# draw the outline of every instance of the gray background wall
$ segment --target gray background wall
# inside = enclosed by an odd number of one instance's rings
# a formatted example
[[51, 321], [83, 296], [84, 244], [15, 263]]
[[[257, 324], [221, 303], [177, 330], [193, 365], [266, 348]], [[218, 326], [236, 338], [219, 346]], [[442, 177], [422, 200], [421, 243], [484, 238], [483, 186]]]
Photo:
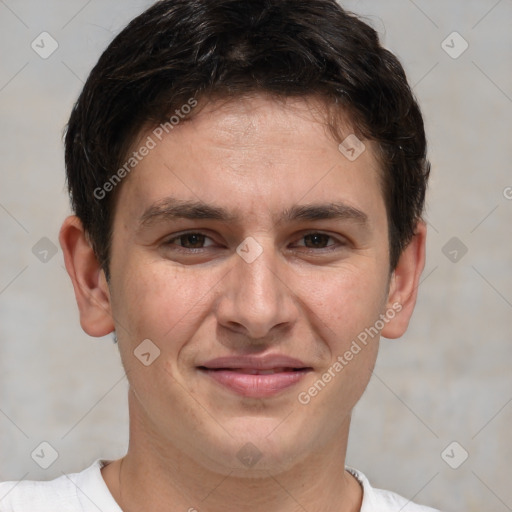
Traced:
[[[417, 309], [408, 333], [399, 341], [383, 341], [375, 375], [355, 411], [347, 463], [364, 471], [375, 486], [395, 490], [406, 497], [451, 511], [512, 510], [512, 372], [512, 270], [511, 259], [512, 192], [511, 151], [512, 89], [512, 0], [358, 0], [347, 0], [342, 4], [362, 15], [380, 32], [385, 44], [401, 58], [424, 112], [433, 167], [427, 215], [430, 226], [427, 267], [420, 288]], [[1, 157], [0, 226], [2, 235], [0, 273], [0, 479], [51, 479], [65, 472], [81, 470], [96, 458], [115, 458], [123, 455], [127, 442], [126, 380], [112, 338], [91, 339], [81, 331], [71, 284], [65, 271], [57, 238], [59, 227], [69, 208], [64, 186], [62, 130], [85, 78], [106, 45], [128, 21], [152, 2], [145, 0], [70, 0], [66, 1], [0, 0], [0, 153]], [[58, 451], [58, 459], [45, 471], [30, 456], [44, 440]], [[45, 30], [59, 43], [56, 51], [44, 60], [30, 46]], [[470, 46], [460, 55], [464, 42], [452, 33], [456, 30]], [[39, 52], [52, 49], [48, 38]]]

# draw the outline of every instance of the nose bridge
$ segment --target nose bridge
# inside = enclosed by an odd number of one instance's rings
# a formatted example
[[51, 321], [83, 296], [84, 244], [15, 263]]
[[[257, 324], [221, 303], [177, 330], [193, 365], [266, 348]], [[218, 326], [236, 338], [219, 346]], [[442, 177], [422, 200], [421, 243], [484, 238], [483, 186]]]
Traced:
[[262, 241], [256, 243], [252, 240], [246, 240], [237, 251], [239, 258], [236, 266], [235, 275], [240, 284], [238, 291], [240, 295], [246, 295], [245, 300], [259, 302], [259, 297], [269, 299], [262, 302], [275, 301], [280, 293], [281, 284], [277, 276], [277, 257], [275, 249], [268, 240], [266, 244]]
[[233, 270], [228, 277], [227, 288], [221, 302], [219, 310], [219, 321], [225, 325], [244, 327], [247, 335], [253, 338], [261, 338], [267, 335], [275, 326], [289, 322], [293, 319], [293, 301], [290, 296], [290, 292], [279, 276], [280, 262], [273, 243], [270, 238], [261, 238], [257, 241], [249, 236], [238, 248]]

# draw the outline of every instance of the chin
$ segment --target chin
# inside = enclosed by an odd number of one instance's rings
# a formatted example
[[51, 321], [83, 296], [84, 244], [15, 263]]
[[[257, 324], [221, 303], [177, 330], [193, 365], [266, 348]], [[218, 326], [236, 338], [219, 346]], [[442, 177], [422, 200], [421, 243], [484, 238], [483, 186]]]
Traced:
[[[289, 432], [282, 432], [280, 437], [276, 439], [269, 435], [268, 422], [269, 418], [261, 418], [267, 420], [260, 430], [258, 427], [258, 420], [251, 417], [252, 427], [249, 431], [238, 430], [239, 434], [226, 438], [208, 443], [207, 453], [203, 451], [198, 455], [202, 457], [207, 456], [207, 460], [202, 459], [201, 463], [213, 471], [225, 475], [235, 476], [241, 478], [267, 478], [272, 475], [277, 475], [287, 471], [300, 462], [306, 457], [308, 443]], [[274, 421], [273, 426], [275, 431], [279, 423]]]

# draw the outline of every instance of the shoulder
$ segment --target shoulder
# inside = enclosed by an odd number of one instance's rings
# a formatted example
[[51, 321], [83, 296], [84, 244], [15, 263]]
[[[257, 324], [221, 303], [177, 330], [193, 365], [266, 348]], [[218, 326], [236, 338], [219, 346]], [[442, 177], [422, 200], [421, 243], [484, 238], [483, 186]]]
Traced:
[[54, 510], [59, 510], [58, 507], [67, 506], [71, 512], [80, 510], [80, 505], [77, 499], [77, 489], [73, 484], [71, 479], [78, 474], [73, 474], [62, 476], [50, 481], [10, 481], [0, 483], [0, 512], [44, 512]]
[[97, 507], [106, 503], [109, 506], [99, 510], [118, 512], [119, 508], [115, 508], [115, 504], [101, 476], [101, 468], [105, 461], [97, 460], [90, 467], [78, 473], [65, 474], [50, 481], [9, 481], [0, 483], [0, 512], [82, 512], [92, 510], [98, 511]]
[[363, 488], [363, 499], [361, 512], [373, 512], [377, 510], [381, 512], [440, 512], [439, 510], [416, 504], [409, 500], [393, 492], [380, 489], [373, 488], [365, 475], [359, 471], [353, 468], [347, 467], [346, 470], [350, 472], [359, 482]]

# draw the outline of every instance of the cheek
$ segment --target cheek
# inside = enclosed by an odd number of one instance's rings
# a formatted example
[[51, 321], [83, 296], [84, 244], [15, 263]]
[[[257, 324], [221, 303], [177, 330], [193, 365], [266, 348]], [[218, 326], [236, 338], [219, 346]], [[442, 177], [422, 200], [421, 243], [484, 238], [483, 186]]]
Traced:
[[386, 282], [375, 269], [368, 267], [363, 271], [359, 268], [337, 269], [329, 279], [322, 280], [323, 288], [309, 293], [309, 302], [312, 310], [311, 321], [323, 341], [324, 352], [323, 365], [318, 371], [317, 380], [311, 383], [312, 387], [300, 390], [305, 393], [303, 399], [311, 400], [319, 416], [326, 415], [332, 418], [332, 410], [336, 411], [336, 419], [329, 423], [331, 429], [335, 430], [346, 417], [360, 398], [370, 379], [378, 353], [379, 335], [370, 330], [376, 323], [385, 306], [386, 290]]
[[126, 277], [115, 290], [118, 300], [113, 302], [114, 315], [117, 323], [128, 331], [125, 337], [132, 350], [144, 339], [150, 339], [162, 350], [176, 352], [180, 349], [179, 341], [187, 338], [187, 332], [192, 332], [200, 317], [201, 304], [208, 298], [207, 292], [211, 285], [202, 273], [189, 271], [164, 262], [160, 264], [144, 263], [129, 265], [125, 273]]
[[[329, 273], [322, 272], [313, 280], [309, 277], [303, 279], [302, 295], [305, 304], [309, 306], [312, 312], [326, 326], [330, 327], [330, 334], [326, 336], [341, 348], [364, 329], [374, 324], [386, 303], [387, 282], [383, 271], [375, 265], [368, 258], [367, 265], [346, 265], [333, 269]], [[315, 286], [310, 286], [313, 281]]]
[[333, 387], [341, 390], [339, 401], [339, 407], [343, 405], [347, 397], [351, 397], [350, 403], [355, 404], [364, 390], [371, 376], [377, 356], [378, 351], [380, 330], [375, 328], [385, 307], [387, 295], [387, 285], [386, 274], [379, 268], [371, 265], [365, 268], [358, 268], [344, 274], [339, 278], [337, 291], [331, 297], [332, 308], [336, 309], [333, 313], [330, 329], [331, 351], [331, 358], [330, 370], [336, 376], [332, 380], [336, 382]]
[[[176, 385], [175, 380], [183, 381], [176, 369], [179, 353], [197, 331], [202, 319], [202, 308], [208, 297], [207, 289], [212, 287], [200, 272], [194, 272], [189, 269], [176, 267], [164, 262], [157, 263], [148, 261], [134, 262], [126, 266], [122, 274], [126, 276], [115, 288], [114, 314], [118, 331], [119, 348], [123, 365], [138, 401], [143, 404], [165, 403], [170, 400], [176, 404], [181, 400], [188, 413], [195, 416], [193, 405], [181, 396], [182, 385]], [[155, 396], [155, 389], [159, 389], [158, 398]], [[145, 352], [151, 354], [144, 359]]]

